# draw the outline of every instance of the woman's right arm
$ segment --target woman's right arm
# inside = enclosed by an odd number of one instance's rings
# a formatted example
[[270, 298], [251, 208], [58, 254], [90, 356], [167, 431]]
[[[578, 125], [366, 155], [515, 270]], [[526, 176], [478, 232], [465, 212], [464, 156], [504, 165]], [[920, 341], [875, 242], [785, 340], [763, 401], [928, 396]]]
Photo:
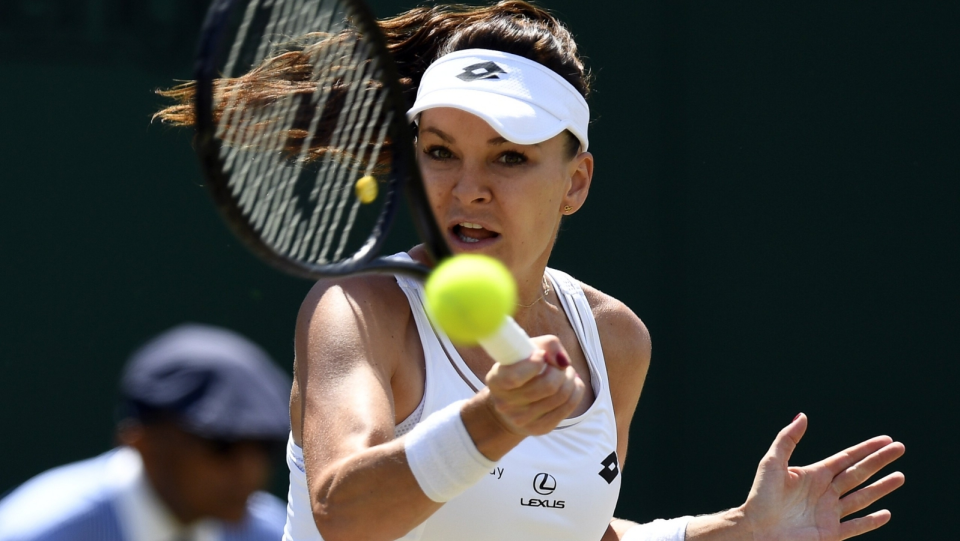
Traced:
[[394, 439], [395, 414], [392, 381], [402, 363], [411, 316], [405, 299], [394, 283], [391, 288], [379, 277], [363, 277], [318, 284], [310, 293], [299, 312], [296, 331], [297, 379], [302, 415], [300, 437], [303, 450], [312, 510], [317, 527], [326, 541], [400, 538], [441, 506], [424, 495], [406, 462], [402, 439]]
[[[416, 405], [423, 393], [422, 349], [407, 300], [391, 277], [362, 277], [318, 284], [307, 297], [298, 316], [296, 337], [297, 383], [300, 402], [300, 442], [303, 449], [312, 509], [316, 525], [326, 541], [391, 540], [401, 537], [421, 523], [443, 505], [427, 497], [408, 465], [403, 438], [394, 439], [395, 404]], [[584, 387], [571, 367], [559, 368], [562, 347], [554, 336], [534, 339], [539, 348], [530, 359], [507, 367], [495, 366], [487, 376], [487, 387], [464, 404], [459, 414], [476, 448], [489, 460], [497, 461], [529, 434], [547, 433], [572, 412], [582, 396]]]

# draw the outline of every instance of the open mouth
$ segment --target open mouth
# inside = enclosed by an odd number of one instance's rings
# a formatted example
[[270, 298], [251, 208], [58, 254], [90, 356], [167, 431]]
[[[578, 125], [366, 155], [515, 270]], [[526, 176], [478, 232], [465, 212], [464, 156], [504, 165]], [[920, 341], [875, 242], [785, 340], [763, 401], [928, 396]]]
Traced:
[[494, 239], [500, 236], [499, 233], [485, 229], [482, 225], [469, 222], [460, 222], [452, 227], [452, 231], [455, 237], [464, 243], [471, 244], [478, 243], [487, 240]]

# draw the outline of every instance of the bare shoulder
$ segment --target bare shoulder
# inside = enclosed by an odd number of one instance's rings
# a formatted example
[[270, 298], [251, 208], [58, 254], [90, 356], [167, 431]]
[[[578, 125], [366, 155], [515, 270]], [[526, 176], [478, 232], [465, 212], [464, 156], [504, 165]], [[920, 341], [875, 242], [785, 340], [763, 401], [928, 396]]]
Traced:
[[[359, 275], [318, 281], [312, 288], [305, 298], [298, 313], [296, 329], [296, 347], [299, 358], [301, 354], [312, 362], [324, 357], [376, 359], [387, 362], [394, 357], [383, 353], [397, 350], [395, 340], [402, 340], [413, 316], [406, 298], [393, 276]], [[387, 371], [391, 372], [390, 367], [383, 366]]]
[[645, 373], [649, 363], [651, 350], [651, 342], [649, 333], [644, 323], [627, 305], [615, 298], [599, 290], [581, 282], [581, 286], [594, 316], [598, 329], [608, 371], [616, 371], [618, 375], [626, 376], [633, 372]]
[[[296, 363], [290, 410], [294, 440], [301, 445], [306, 441], [323, 441], [324, 453], [332, 457], [349, 446], [348, 442], [370, 444], [392, 438], [396, 414], [408, 414], [415, 406], [422, 388], [422, 378], [417, 365], [406, 361], [422, 357], [415, 322], [406, 297], [393, 276], [366, 275], [323, 280], [315, 284], [304, 300], [298, 313], [295, 336]], [[399, 395], [394, 392], [394, 383], [402, 390]], [[337, 434], [344, 440], [338, 443]]]

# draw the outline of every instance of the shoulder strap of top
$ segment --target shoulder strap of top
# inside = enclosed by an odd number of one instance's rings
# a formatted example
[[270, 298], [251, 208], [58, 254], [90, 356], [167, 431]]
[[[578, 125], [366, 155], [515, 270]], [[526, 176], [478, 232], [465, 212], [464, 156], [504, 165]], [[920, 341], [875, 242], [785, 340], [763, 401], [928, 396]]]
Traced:
[[[395, 275], [398, 284], [405, 292], [413, 290], [416, 291], [422, 289], [418, 281], [412, 278], [398, 274]], [[395, 259], [403, 261], [414, 261], [406, 252], [400, 252], [387, 257], [390, 259]]]
[[[605, 379], [606, 371], [604, 359], [598, 331], [592, 310], [580, 286], [579, 282], [564, 272], [547, 267], [546, 273], [554, 284], [564, 309], [568, 313], [568, 318], [588, 359], [594, 366], [594, 371]], [[595, 392], [602, 385], [596, 385]]]
[[[413, 314], [425, 353], [428, 354], [431, 347], [437, 339], [436, 335], [426, 313], [424, 302], [422, 284], [413, 278], [397, 274], [395, 277], [399, 286], [407, 298]], [[408, 254], [402, 252], [389, 257], [399, 259], [412, 260]]]

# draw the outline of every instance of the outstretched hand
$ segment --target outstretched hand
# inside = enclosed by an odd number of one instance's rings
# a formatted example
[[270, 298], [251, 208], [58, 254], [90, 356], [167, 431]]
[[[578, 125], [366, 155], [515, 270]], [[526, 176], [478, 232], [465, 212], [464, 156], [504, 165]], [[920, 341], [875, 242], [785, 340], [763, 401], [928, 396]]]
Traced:
[[755, 540], [836, 541], [847, 539], [878, 528], [888, 522], [891, 516], [888, 510], [876, 511], [865, 516], [841, 522], [844, 517], [864, 509], [901, 486], [905, 476], [899, 472], [892, 473], [866, 487], [856, 489], [883, 468], [902, 456], [905, 450], [904, 445], [886, 436], [872, 438], [821, 461], [804, 467], [789, 466], [789, 460], [807, 427], [807, 417], [802, 414], [781, 431], [760, 463], [751, 491], [742, 509]]

